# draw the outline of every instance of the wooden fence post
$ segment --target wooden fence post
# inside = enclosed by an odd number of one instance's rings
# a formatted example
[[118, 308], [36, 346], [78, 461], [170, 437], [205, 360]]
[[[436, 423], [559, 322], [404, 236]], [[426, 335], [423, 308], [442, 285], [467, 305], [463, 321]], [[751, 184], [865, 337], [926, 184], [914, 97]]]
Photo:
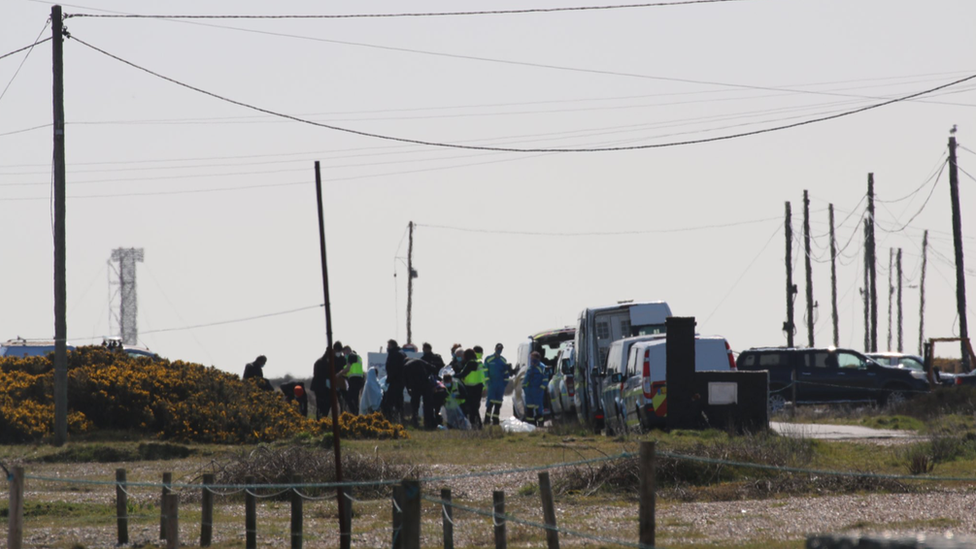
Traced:
[[254, 495], [252, 486], [255, 481], [255, 476], [245, 476], [246, 489], [245, 487], [245, 517], [246, 539], [246, 549], [256, 549], [256, 499]]
[[655, 546], [655, 441], [644, 441], [640, 444], [639, 465], [639, 491], [640, 496], [639, 507], [639, 542], [644, 545]]
[[167, 549], [180, 549], [179, 532], [179, 517], [178, 513], [179, 501], [179, 494], [171, 493], [164, 498], [164, 510], [167, 515], [167, 521], [166, 544]]
[[416, 480], [402, 480], [403, 492], [403, 520], [402, 527], [403, 549], [420, 549], [421, 519], [421, 493], [420, 482]]
[[[495, 547], [497, 549], [507, 549], [506, 528], [505, 518], [499, 516], [493, 516]], [[504, 491], [493, 491], [494, 514], [498, 515], [504, 515]]]
[[294, 485], [292, 488], [291, 499], [291, 549], [301, 549], [303, 542], [303, 499], [297, 487], [302, 483], [301, 475], [293, 475], [292, 481]]
[[791, 387], [792, 393], [792, 402], [791, 417], [796, 418], [797, 400], [797, 376], [796, 369], [793, 369], [791, 377], [792, 377]]
[[441, 499], [448, 503], [442, 504], [443, 530], [443, 545], [444, 549], [454, 549], [453, 542], [453, 510], [450, 504], [452, 496], [450, 488], [441, 488]]
[[170, 493], [170, 486], [172, 482], [172, 472], [164, 472], [162, 476], [162, 489], [160, 503], [160, 526], [159, 539], [164, 540], [166, 539], [166, 513], [164, 508], [165, 496]]
[[558, 531], [554, 530], [557, 524], [552, 491], [549, 474], [546, 470], [538, 474], [539, 480], [540, 492], [542, 503], [544, 520], [545, 524], [552, 528], [546, 530], [547, 545], [549, 549], [559, 549], [559, 544]]
[[343, 508], [343, 516], [341, 517], [340, 534], [340, 549], [350, 549], [351, 545], [351, 523], [354, 512], [353, 511], [353, 501], [349, 494], [348, 490], [343, 490], [343, 496], [345, 500]]
[[403, 538], [402, 534], [403, 518], [404, 490], [402, 485], [394, 485], [392, 489], [393, 508], [392, 509], [392, 545], [393, 549], [403, 549]]
[[213, 521], [214, 493], [209, 486], [215, 483], [215, 474], [203, 474], [203, 485], [201, 497], [202, 504], [201, 515], [201, 526], [200, 547], [209, 547], [212, 542]]
[[9, 486], [9, 508], [7, 546], [10, 549], [22, 549], [23, 527], [24, 499], [24, 484], [25, 472], [23, 467], [19, 466], [14, 466], [12, 474], [8, 476]]
[[129, 543], [128, 528], [128, 521], [127, 508], [128, 510], [127, 492], [125, 488], [127, 474], [125, 468], [120, 468], [116, 470], [116, 500], [117, 522], [117, 531], [118, 545], [123, 545]]

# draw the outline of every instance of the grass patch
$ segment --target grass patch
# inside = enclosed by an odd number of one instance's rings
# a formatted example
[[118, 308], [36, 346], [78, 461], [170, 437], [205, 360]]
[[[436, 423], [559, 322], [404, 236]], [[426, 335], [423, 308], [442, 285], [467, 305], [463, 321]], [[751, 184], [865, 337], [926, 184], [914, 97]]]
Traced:
[[27, 462], [46, 463], [110, 463], [144, 461], [164, 461], [189, 457], [193, 452], [188, 446], [170, 443], [149, 442], [145, 443], [97, 443], [71, 444], [64, 448], [30, 458]]

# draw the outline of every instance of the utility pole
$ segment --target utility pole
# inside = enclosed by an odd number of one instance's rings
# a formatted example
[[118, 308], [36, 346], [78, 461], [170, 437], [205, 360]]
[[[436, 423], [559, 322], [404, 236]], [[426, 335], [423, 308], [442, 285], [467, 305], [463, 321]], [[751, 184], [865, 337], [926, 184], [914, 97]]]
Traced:
[[54, 213], [55, 251], [54, 263], [55, 292], [55, 350], [54, 373], [54, 401], [55, 407], [54, 444], [59, 447], [67, 441], [67, 358], [66, 287], [66, 183], [64, 114], [63, 57], [63, 23], [61, 5], [53, 5], [51, 12], [53, 76]]
[[897, 350], [899, 353], [903, 352], [903, 330], [902, 287], [903, 283], [902, 260], [902, 250], [900, 247], [897, 252], [897, 275], [898, 279], [897, 288]]
[[321, 268], [322, 270], [326, 329], [326, 354], [328, 358], [329, 388], [331, 403], [333, 446], [337, 487], [337, 507], [339, 520], [340, 542], [342, 548], [348, 548], [351, 537], [345, 518], [345, 508], [348, 504], [345, 500], [343, 483], [339, 420], [339, 413], [336, 387], [337, 383], [335, 362], [336, 354], [333, 349], [333, 339], [329, 282], [327, 264], [324, 213], [322, 201], [322, 184], [320, 172], [320, 161], [314, 161], [314, 167], [316, 190], [316, 197], [319, 226]]
[[413, 233], [414, 223], [410, 220], [408, 227], [409, 234], [408, 249], [408, 258], [407, 265], [408, 269], [407, 312], [407, 344], [412, 343], [412, 298], [414, 271], [412, 265], [413, 239]]
[[809, 211], [809, 200], [808, 191], [804, 190], [803, 194], [804, 208], [803, 230], [804, 234], [805, 265], [806, 299], [808, 346], [812, 348], [815, 346], [814, 340], [813, 295], [810, 234]]
[[952, 207], [952, 213], [953, 235], [955, 252], [957, 295], [957, 310], [959, 318], [961, 345], [961, 354], [963, 371], [968, 372], [970, 368], [969, 359], [968, 325], [966, 310], [965, 279], [959, 191], [958, 186], [958, 171], [956, 153], [955, 127], [951, 130], [948, 144], [949, 150], [949, 178]]
[[835, 225], [833, 204], [831, 203], [829, 207], [830, 235], [831, 269], [831, 289], [832, 311], [833, 339], [833, 344], [835, 347], [839, 345], [839, 333], [838, 318], [837, 295], [836, 264], [836, 253], [837, 255], [835, 236]]
[[877, 334], [877, 298], [876, 275], [876, 250], [875, 227], [874, 181], [873, 173], [868, 173], [868, 215], [867, 220], [869, 224], [868, 239], [869, 264], [870, 290], [871, 335], [870, 344], [870, 351], [877, 352], [877, 345], [878, 341]]
[[922, 262], [920, 280], [919, 331], [919, 355], [924, 356], [924, 321], [925, 299], [925, 283], [927, 263], [928, 233], [926, 229], [923, 234], [922, 255]]
[[889, 247], [889, 265], [888, 272], [889, 276], [888, 285], [888, 315], [887, 350], [892, 350], [892, 335], [892, 308], [894, 295], [893, 276], [893, 259], [894, 249]]
[[869, 252], [867, 248], [867, 244], [870, 232], [868, 219], [864, 219], [864, 237], [865, 241], [864, 260], [864, 286], [862, 292], [862, 296], [864, 307], [864, 348], [866, 352], [870, 350], [870, 335], [871, 331], [870, 322], [870, 312], [869, 269], [868, 265], [869, 261]]
[[786, 282], [787, 320], [783, 325], [783, 329], [786, 333], [787, 337], [787, 346], [790, 348], [794, 347], [794, 334], [795, 330], [794, 319], [794, 308], [793, 297], [797, 287], [793, 284], [792, 267], [792, 221], [791, 204], [787, 201], [785, 204], [785, 237], [786, 259], [786, 270], [787, 278]]

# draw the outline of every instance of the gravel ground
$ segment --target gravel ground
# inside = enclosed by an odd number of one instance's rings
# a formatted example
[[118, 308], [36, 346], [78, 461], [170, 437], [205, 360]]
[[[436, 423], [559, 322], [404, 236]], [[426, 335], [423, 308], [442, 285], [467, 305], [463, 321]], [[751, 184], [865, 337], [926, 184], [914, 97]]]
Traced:
[[[957, 536], [976, 537], [976, 490], [955, 489], [912, 494], [876, 494], [812, 497], [708, 503], [675, 503], [660, 500], [656, 519], [659, 544], [703, 544], [730, 545], [751, 541], [802, 539], [811, 534], [832, 533], [854, 534], [892, 532], [903, 534], [951, 532]], [[637, 502], [625, 499], [608, 499], [597, 505], [591, 497], [584, 505], [571, 498], [556, 498], [557, 520], [561, 527], [598, 536], [635, 542], [637, 537]], [[454, 502], [483, 509], [490, 507], [492, 490], [505, 490], [507, 510], [515, 516], [538, 523], [542, 521], [538, 494], [519, 495], [519, 489], [538, 480], [534, 473], [462, 479], [450, 482]], [[24, 547], [116, 547], [116, 525], [111, 518], [75, 522], [38, 528], [26, 522]], [[353, 547], [379, 547], [390, 545], [392, 503], [385, 499], [355, 504]], [[130, 481], [159, 482], [160, 468], [139, 464], [90, 464], [29, 467], [28, 475], [61, 477], [111, 482], [116, 467], [126, 467]], [[129, 529], [131, 546], [163, 546], [159, 541], [158, 494], [155, 488], [130, 487], [130, 502], [137, 504]], [[116, 490], [110, 485], [84, 485], [70, 490], [59, 484], [28, 479], [25, 501], [59, 501], [113, 504]], [[304, 501], [305, 548], [337, 547], [335, 501], [331, 499]], [[264, 547], [289, 546], [290, 503], [265, 499], [258, 503], [258, 544]], [[244, 512], [242, 500], [218, 496], [214, 532], [214, 543], [226, 542], [244, 547]], [[455, 511], [455, 542], [458, 547], [493, 545], [491, 518]], [[181, 501], [181, 538], [186, 545], [196, 545], [199, 537], [199, 494], [186, 491]], [[423, 546], [440, 547], [442, 538], [441, 509], [436, 503], [424, 502]], [[508, 538], [510, 547], [544, 547], [542, 535], [534, 528], [508, 523]], [[563, 546], [611, 546], [562, 534], [560, 541]], [[434, 465], [429, 472], [433, 477], [463, 472], [455, 465]], [[167, 462], [166, 470], [193, 471], [199, 462]], [[424, 485], [424, 495], [437, 497], [442, 483]], [[191, 478], [176, 478], [173, 482], [191, 482]], [[495, 465], [492, 469], [505, 468], [510, 465]]]

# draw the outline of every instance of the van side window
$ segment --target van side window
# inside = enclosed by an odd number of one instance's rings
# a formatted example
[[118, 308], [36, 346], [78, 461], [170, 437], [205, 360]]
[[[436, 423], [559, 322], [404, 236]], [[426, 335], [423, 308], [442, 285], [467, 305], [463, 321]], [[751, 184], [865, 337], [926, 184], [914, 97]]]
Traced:
[[759, 365], [762, 366], [772, 367], [787, 366], [788, 363], [787, 358], [783, 353], [764, 353], [759, 355]]
[[596, 328], [597, 336], [598, 340], [605, 340], [610, 338], [610, 328], [609, 323], [604, 321], [605, 322], [596, 322]]
[[621, 320], [621, 332], [623, 335], [623, 337], [628, 337], [636, 334], [631, 334], [631, 324], [629, 320]]
[[755, 359], [757, 357], [753, 354], [746, 354], [748, 355], [740, 356], [739, 361], [739, 367], [751, 367], [755, 366]]
[[829, 353], [825, 352], [818, 352], [814, 353], [804, 353], [804, 364], [806, 367], [819, 368], [824, 368], [828, 367], [828, 361]]

